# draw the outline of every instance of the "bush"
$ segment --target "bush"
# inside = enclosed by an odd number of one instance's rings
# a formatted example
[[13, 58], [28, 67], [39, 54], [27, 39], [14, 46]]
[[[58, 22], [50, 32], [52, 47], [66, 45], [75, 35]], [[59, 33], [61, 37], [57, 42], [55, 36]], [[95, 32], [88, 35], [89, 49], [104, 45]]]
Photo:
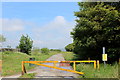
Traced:
[[12, 54], [14, 52], [10, 51], [5, 51], [4, 54]]
[[67, 44], [69, 45], [65, 46], [65, 50], [71, 52], [73, 51], [75, 46], [74, 43], [70, 43], [72, 44]]
[[42, 48], [41, 51], [41, 53], [48, 54], [49, 53], [49, 49], [47, 48]]
[[50, 49], [50, 51], [62, 52], [61, 51], [60, 49]]
[[32, 45], [33, 47], [33, 42], [31, 38], [27, 35], [26, 36], [22, 35], [20, 41], [18, 48], [20, 48], [20, 52], [21, 52], [25, 53], [29, 55], [31, 53]]
[[31, 54], [34, 55], [39, 55], [40, 53], [40, 49], [33, 49]]

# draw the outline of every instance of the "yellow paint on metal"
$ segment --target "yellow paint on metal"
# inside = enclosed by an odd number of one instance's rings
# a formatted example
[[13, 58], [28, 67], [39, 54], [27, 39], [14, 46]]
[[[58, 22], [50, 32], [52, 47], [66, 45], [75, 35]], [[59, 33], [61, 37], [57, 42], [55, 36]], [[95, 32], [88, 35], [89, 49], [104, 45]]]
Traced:
[[[23, 62], [27, 63], [31, 62], [42, 63], [55, 63], [53, 62], [58, 63], [60, 62], [58, 61], [25, 61]], [[77, 63], [82, 62], [86, 62], [84, 63], [89, 62], [95, 62], [95, 60], [91, 60], [89, 61], [60, 61], [61, 62], [66, 62], [67, 64], [67, 62], [71, 63], [76, 62]]]
[[73, 65], [74, 71], [76, 71], [76, 66], [75, 62], [73, 62], [74, 64], [73, 63], [74, 67]]
[[[86, 60], [82, 61], [22, 61], [22, 72], [25, 73], [26, 73], [26, 72], [25, 68], [24, 63], [30, 63], [42, 66], [56, 69], [66, 71], [80, 74], [84, 74], [85, 73], [81, 72], [76, 71], [76, 63], [82, 63], [80, 62], [86, 63], [90, 63], [90, 62], [94, 63], [94, 69], [96, 69], [96, 61], [95, 60], [91, 60], [85, 61]], [[68, 63], [73, 63], [74, 70], [65, 69], [57, 67], [56, 68], [56, 63], [61, 63], [59, 62]], [[42, 63], [53, 63], [53, 66], [46, 65], [44, 64], [40, 64]], [[99, 69], [99, 64], [98, 63], [100, 62], [97, 61], [97, 66]]]
[[96, 61], [94, 61], [94, 69], [96, 69]]
[[65, 69], [57, 67], [47, 65], [43, 64], [36, 63], [32, 62], [30, 62], [30, 63], [42, 66], [52, 68], [61, 70], [71, 72], [81, 74], [85, 74], [82, 72], [75, 71], [73, 70]]
[[22, 74], [23, 76], [25, 72], [26, 74], [26, 70], [24, 65], [24, 61], [22, 61]]
[[54, 67], [56, 67], [56, 62], [54, 62]]
[[97, 68], [99, 69], [100, 68], [99, 61], [98, 59], [97, 61]]
[[102, 54], [102, 59], [103, 61], [107, 61], [107, 54]]

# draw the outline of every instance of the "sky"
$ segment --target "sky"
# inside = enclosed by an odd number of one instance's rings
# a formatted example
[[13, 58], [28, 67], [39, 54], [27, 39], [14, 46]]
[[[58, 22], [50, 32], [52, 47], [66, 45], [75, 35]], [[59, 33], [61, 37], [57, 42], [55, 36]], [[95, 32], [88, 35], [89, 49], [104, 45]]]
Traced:
[[61, 49], [65, 47], [67, 45], [71, 43], [72, 43], [73, 40], [70, 34], [70, 33], [75, 26], [75, 21], [76, 17], [74, 16], [74, 12], [77, 11], [79, 11], [79, 7], [77, 3], [78, 2], [2, 2], [2, 16], [0, 16], [0, 24], [2, 24], [2, 33], [6, 38], [6, 42], [3, 43], [4, 48], [5, 47], [9, 45], [10, 46], [13, 48], [15, 48], [18, 44], [19, 46], [19, 41], [22, 34], [24, 35], [28, 34], [29, 36], [33, 41], [33, 46], [36, 47], [42, 48], [45, 47], [52, 49]]

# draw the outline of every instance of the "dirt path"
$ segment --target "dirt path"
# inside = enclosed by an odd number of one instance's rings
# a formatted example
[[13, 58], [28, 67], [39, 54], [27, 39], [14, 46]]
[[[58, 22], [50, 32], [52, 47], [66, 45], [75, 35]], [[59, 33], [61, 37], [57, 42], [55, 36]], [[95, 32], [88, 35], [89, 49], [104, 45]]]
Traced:
[[[71, 72], [63, 71], [55, 69], [45, 67], [39, 66], [35, 68], [34, 71], [27, 72], [30, 73], [36, 73], [36, 76], [34, 77], [39, 78], [58, 78], [63, 77], [61, 78], [65, 77], [63, 78], [68, 77], [66, 78], [73, 77], [75, 78], [80, 75]], [[63, 58], [62, 54], [58, 54], [54, 55], [47, 59], [47, 61], [65, 61], [64, 56]], [[71, 66], [66, 66], [68, 67], [61, 67], [59, 68], [69, 69], [73, 70]], [[12, 77], [17, 78], [21, 75], [15, 75], [13, 76], [9, 76], [6, 78], [10, 77], [8, 78], [14, 78]], [[44, 63], [51, 66], [54, 64], [52, 63]], [[57, 66], [58, 67], [59, 67], [59, 63], [55, 65]]]
[[[37, 71], [36, 77], [41, 77], [39, 78], [43, 77], [41, 78], [46, 77], [56, 77], [54, 78], [61, 77], [75, 77], [75, 78], [79, 75], [71, 72], [70, 72], [58, 70], [57, 69], [47, 68], [40, 66], [38, 67], [36, 68], [38, 68]], [[64, 56], [63, 58], [62, 54], [58, 54], [54, 55], [47, 59], [47, 61], [65, 61]], [[60, 67], [65, 69], [69, 69], [73, 70], [71, 66], [66, 66], [68, 67]], [[46, 64], [51, 66], [54, 64], [50, 63], [46, 63]], [[59, 67], [59, 63], [55, 66]]]

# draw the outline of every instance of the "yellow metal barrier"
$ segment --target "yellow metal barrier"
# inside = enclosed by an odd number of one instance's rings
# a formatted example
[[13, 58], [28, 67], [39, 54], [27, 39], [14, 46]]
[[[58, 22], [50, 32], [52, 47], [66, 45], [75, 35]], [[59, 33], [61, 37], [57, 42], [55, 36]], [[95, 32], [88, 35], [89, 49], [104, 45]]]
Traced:
[[[85, 73], [76, 71], [76, 63], [82, 63], [80, 62], [87, 63], [93, 62], [94, 64], [94, 69], [96, 69], [97, 66], [98, 67], [99, 70], [99, 61], [95, 62], [97, 61], [93, 60], [88, 60], [90, 61], [22, 61], [22, 75], [27, 72], [26, 71], [24, 64], [25, 63], [29, 63], [38, 65], [42, 66], [56, 69], [66, 71], [80, 74], [84, 74]], [[61, 63], [59, 62], [64, 63], [73, 63], [73, 68], [74, 70], [65, 69], [57, 67], [56, 66], [57, 63]], [[44, 64], [40, 64], [42, 63], [53, 63], [53, 66], [46, 65]], [[97, 64], [97, 65], [96, 67], [96, 62]]]
[[100, 68], [99, 61], [98, 59], [97, 61], [97, 68], [99, 69]]

